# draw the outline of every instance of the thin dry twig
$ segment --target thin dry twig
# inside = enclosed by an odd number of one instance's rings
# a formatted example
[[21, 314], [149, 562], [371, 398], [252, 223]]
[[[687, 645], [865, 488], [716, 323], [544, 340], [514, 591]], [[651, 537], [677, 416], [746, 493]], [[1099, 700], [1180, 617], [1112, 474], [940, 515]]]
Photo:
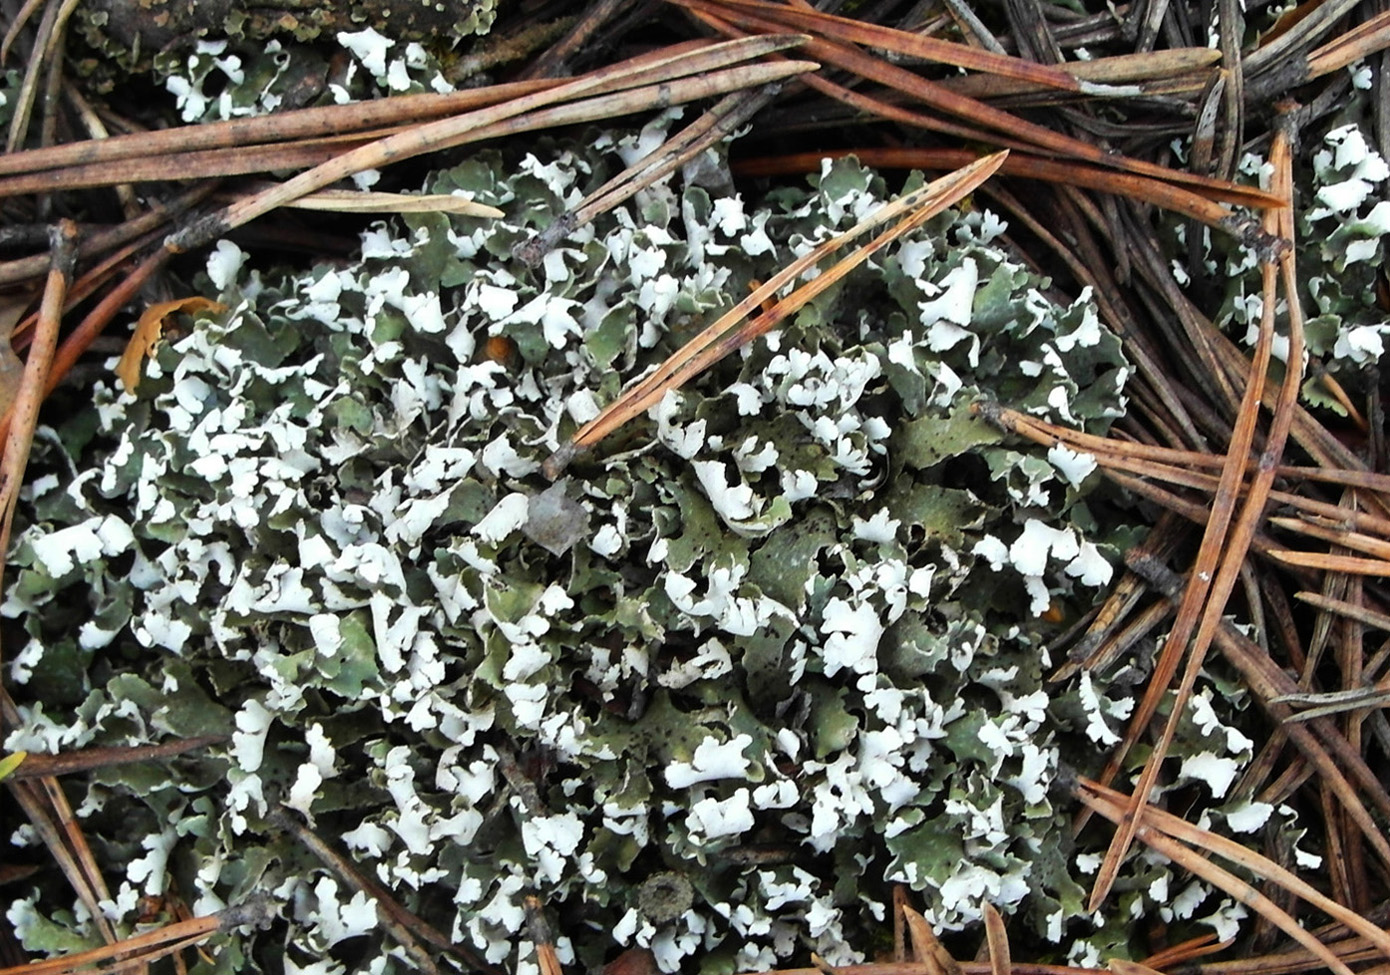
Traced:
[[178, 756], [229, 740], [227, 735], [203, 735], [189, 738], [180, 738], [149, 745], [131, 746], [95, 747], [62, 752], [53, 755], [31, 754], [21, 766], [10, 774], [16, 780], [43, 777], [52, 777], [100, 768]]
[[[1351, 969], [1296, 921], [1252, 886], [1152, 826], [1155, 810], [1142, 804], [1133, 835], [1176, 864], [1207, 881], [1265, 917], [1291, 938], [1311, 952], [1331, 970], [1339, 975], [1352, 975]], [[1118, 825], [1127, 819], [1134, 805], [1132, 797], [1116, 796], [1110, 799], [1103, 793], [1082, 786], [1073, 793], [1087, 806]]]
[[[445, 194], [412, 194], [349, 190], [327, 189], [311, 193], [285, 204], [287, 208], [344, 213], [447, 213], [478, 218], [496, 219], [504, 216], [504, 212], [498, 208], [476, 202], [464, 196]], [[270, 187], [261, 185], [262, 190]]]
[[366, 874], [285, 809], [278, 809], [271, 813], [273, 823], [291, 834], [346, 883], [375, 900], [378, 919], [389, 935], [400, 944], [420, 971], [430, 974], [442, 971], [420, 941], [424, 940], [439, 950], [455, 954], [474, 970], [491, 973], [497, 970], [466, 945], [453, 943], [431, 925], [408, 910], [383, 886]]
[[1371, 628], [1390, 632], [1390, 614], [1375, 611], [1365, 606], [1341, 600], [1325, 597], [1320, 594], [1306, 591], [1302, 591], [1294, 593], [1294, 598], [1323, 610], [1345, 616], [1354, 619]]
[[924, 965], [930, 975], [962, 975], [961, 965], [949, 952], [937, 937], [931, 926], [920, 912], [907, 903], [903, 903], [901, 907], [911, 942], [913, 957]]
[[717, 5], [760, 14], [776, 19], [790, 28], [894, 52], [923, 60], [986, 73], [1031, 85], [1066, 91], [1085, 91], [1087, 86], [1074, 73], [1059, 68], [875, 24], [820, 12], [809, 8], [803, 9], [755, 0], [713, 0]]
[[5, 566], [15, 509], [27, 464], [39, 410], [47, 391], [50, 366], [57, 343], [62, 312], [77, 256], [77, 228], [71, 221], [63, 220], [53, 228], [51, 235], [52, 263], [40, 308], [35, 336], [30, 348], [22, 381], [7, 421], [4, 452], [0, 462], [0, 577]]
[[[1174, 182], [1219, 200], [1242, 201], [1250, 188], [1116, 154], [949, 90], [914, 73], [862, 52], [857, 46], [815, 34], [802, 47], [808, 56], [893, 88], [947, 116], [968, 121], [968, 126], [956, 126], [953, 131], [1005, 147], [1047, 150], [1068, 159]], [[671, 0], [691, 10], [714, 17], [722, 27], [731, 24], [741, 28], [764, 31], [785, 29], [783, 24], [760, 6], [758, 14], [749, 13], [745, 6], [713, 0]], [[930, 128], [943, 128], [940, 119], [922, 117]], [[813, 76], [804, 80], [810, 85], [819, 80]]]
[[545, 916], [544, 906], [540, 899], [533, 895], [527, 895], [524, 900], [527, 933], [536, 950], [537, 962], [541, 975], [563, 975], [563, 969], [559, 960], [551, 927]]
[[[1191, 824], [1177, 816], [1154, 807], [1146, 807], [1143, 813], [1144, 825], [1200, 850], [1214, 853], [1260, 878], [1283, 887], [1343, 924], [1373, 944], [1390, 960], [1390, 933], [1369, 922], [1355, 912], [1334, 901], [1295, 874], [1266, 857], [1228, 838]], [[1120, 793], [1083, 778], [1078, 781], [1078, 789], [1104, 800], [1113, 811], [1122, 808], [1126, 798]]]
[[[121, 224], [84, 236], [78, 247], [78, 260], [82, 261], [110, 253], [175, 219], [204, 200], [216, 187], [212, 184], [204, 184], [195, 187], [167, 202], [155, 204], [143, 213]], [[0, 285], [11, 284], [44, 274], [49, 261], [48, 254], [38, 254], [0, 263]], [[81, 280], [70, 290], [86, 297]], [[29, 325], [20, 325], [19, 332], [32, 327], [33, 315]]]
[[520, 75], [525, 79], [558, 77], [565, 74], [569, 59], [578, 53], [592, 36], [632, 4], [635, 0], [596, 0], [570, 27], [565, 36], [529, 64]]
[[[201, 150], [130, 160], [117, 169], [103, 163], [90, 163], [0, 179], [0, 195], [72, 190], [137, 182], [196, 179], [310, 167], [292, 180], [266, 188], [226, 208], [229, 230], [291, 200], [360, 172], [427, 153], [529, 131], [611, 118], [766, 84], [817, 67], [813, 62], [783, 61], [776, 64], [747, 64], [721, 70], [686, 72], [692, 76], [670, 80], [662, 70], [632, 86], [617, 83], [608, 93], [525, 111], [513, 111], [516, 101], [421, 125], [370, 130], [350, 135], [236, 149]], [[544, 105], [558, 88], [533, 96], [540, 107]]]
[[515, 82], [445, 94], [404, 95], [360, 103], [306, 108], [274, 114], [129, 134], [11, 153], [0, 157], [0, 175], [9, 176], [46, 171], [60, 171], [93, 164], [106, 165], [153, 156], [170, 156], [198, 151], [235, 148], [246, 149], [261, 144], [280, 144], [281, 149], [296, 140], [337, 137], [415, 122], [437, 119], [497, 104], [559, 86], [558, 80]]
[[[1229, 664], [1238, 672], [1250, 693], [1322, 779], [1336, 793], [1345, 813], [1349, 815], [1385, 864], [1390, 867], [1390, 844], [1363, 801], [1371, 801], [1383, 816], [1390, 816], [1390, 793], [1364, 759], [1325, 717], [1304, 723], [1287, 723], [1294, 712], [1286, 705], [1273, 703], [1276, 698], [1301, 691], [1294, 679], [1263, 650], [1228, 621], [1223, 621], [1213, 640]], [[1181, 578], [1153, 560], [1135, 560], [1128, 563], [1173, 604], [1184, 587]]]
[[1314, 51], [1307, 57], [1307, 77], [1312, 80], [1337, 70], [1390, 46], [1390, 10], [1383, 10], [1360, 25]]
[[[1220, 52], [1206, 48], [1180, 48], [1106, 57], [1086, 61], [1066, 62], [1053, 66], [1081, 81], [1104, 86], [1105, 97], [1114, 97], [1132, 91], [1135, 95], [1170, 94], [1204, 84], [1206, 73], [1221, 60]], [[974, 98], [993, 99], [1042, 93], [1045, 89], [1033, 83], [989, 74], [978, 74], [943, 79], [940, 83], [954, 92]], [[1057, 97], [1054, 93], [1049, 93], [1049, 104]]]
[[[82, 903], [91, 915], [98, 933], [109, 943], [116, 940], [114, 929], [100, 909], [100, 903], [110, 898], [109, 891], [64, 792], [55, 778], [47, 776], [32, 780], [21, 780], [12, 776], [4, 782]], [[19, 712], [7, 690], [0, 686], [0, 714], [5, 725], [15, 728], [19, 723]]]

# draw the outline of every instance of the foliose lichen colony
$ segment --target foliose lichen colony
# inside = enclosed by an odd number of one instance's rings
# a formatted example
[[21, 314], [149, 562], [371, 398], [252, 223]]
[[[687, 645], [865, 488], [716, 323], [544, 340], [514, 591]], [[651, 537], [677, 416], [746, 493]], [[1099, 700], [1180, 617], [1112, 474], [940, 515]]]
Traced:
[[[550, 485], [539, 465], [576, 427], [760, 279], [894, 195], [882, 178], [845, 159], [754, 204], [734, 192], [719, 153], [574, 233], [532, 270], [511, 253], [620, 165], [658, 144], [674, 112], [638, 131], [477, 155], [431, 179], [433, 193], [461, 192], [506, 211], [499, 221], [421, 214], [373, 226], [353, 263], [284, 274], [251, 270], [235, 244], [218, 243], [201, 283], [227, 307], [160, 348], [134, 396], [100, 383], [94, 409], [41, 436], [3, 614], [23, 622], [30, 643], [10, 656], [10, 680], [36, 698], [5, 747], [44, 751], [230, 732], [230, 742], [186, 757], [96, 772], [77, 813], [113, 878], [109, 917], [131, 930], [141, 894], [177, 893], [200, 915], [269, 890], [282, 919], [274, 932], [224, 936], [203, 971], [411, 971], [388, 938], [384, 953], [362, 948], [378, 913], [275, 823], [277, 809], [302, 819], [430, 923], [498, 965], [533, 971], [521, 899], [535, 892], [555, 919], [561, 960], [594, 969], [622, 945], [650, 946], [661, 970], [760, 970], [816, 951], [832, 965], [861, 959], [881, 945], [892, 883], [906, 884], [930, 920], [949, 931], [976, 920], [986, 899], [1065, 960], [1124, 950], [1132, 918], [1160, 909], [1228, 931], [1243, 911], [1147, 854], [1132, 859], [1106, 916], [1085, 915], [1082, 883], [1097, 858], [1072, 843], [1069, 810], [1050, 790], [1066, 762], [1093, 767], [1131, 707], [1131, 679], [1046, 687], [1048, 611], [1089, 603], [1134, 533], [1095, 516], [1093, 460], [1009, 443], [969, 411], [983, 397], [1097, 433], [1123, 412], [1126, 360], [1085, 296], [1067, 304], [1001, 246], [1002, 221], [984, 208], [948, 213], [808, 306], [792, 323], [665, 401]], [[1254, 746], [1225, 722], [1235, 691], [1207, 684], [1173, 754], [1220, 799]], [[13, 899], [8, 916], [28, 948], [59, 951], [92, 938], [83, 914], [35, 888]], [[1212, 815], [1235, 831], [1289, 814], [1238, 801]]]

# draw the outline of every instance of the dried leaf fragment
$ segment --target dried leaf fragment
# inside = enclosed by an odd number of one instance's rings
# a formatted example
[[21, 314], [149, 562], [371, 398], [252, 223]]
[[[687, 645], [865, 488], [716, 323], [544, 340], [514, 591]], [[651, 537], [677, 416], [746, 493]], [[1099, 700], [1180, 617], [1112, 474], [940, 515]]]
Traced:
[[226, 306], [205, 298], [195, 296], [151, 305], [141, 314], [130, 339], [115, 369], [126, 391], [133, 393], [138, 385], [144, 360], [149, 356], [162, 336], [165, 322], [169, 316], [178, 313], [219, 312], [225, 310]]

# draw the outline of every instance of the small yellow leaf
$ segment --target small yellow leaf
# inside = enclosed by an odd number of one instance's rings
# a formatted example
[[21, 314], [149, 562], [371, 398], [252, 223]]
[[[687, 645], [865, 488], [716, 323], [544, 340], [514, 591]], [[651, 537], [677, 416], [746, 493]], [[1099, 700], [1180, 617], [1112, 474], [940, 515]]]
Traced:
[[143, 312], [115, 369], [117, 375], [128, 392], [134, 392], [141, 377], [143, 362], [152, 352], [163, 333], [165, 322], [169, 316], [179, 312], [190, 313], [205, 311], [219, 312], [225, 310], [226, 306], [202, 297], [196, 296], [153, 304]]
[[4, 779], [14, 772], [27, 757], [27, 752], [19, 751], [0, 758], [0, 780]]

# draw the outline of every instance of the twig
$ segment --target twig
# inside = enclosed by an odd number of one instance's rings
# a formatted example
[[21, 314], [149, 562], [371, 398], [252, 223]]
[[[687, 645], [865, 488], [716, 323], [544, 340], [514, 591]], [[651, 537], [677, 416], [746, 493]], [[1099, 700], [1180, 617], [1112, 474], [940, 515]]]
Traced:
[[[186, 191], [167, 203], [156, 204], [139, 216], [109, 229], [90, 234], [78, 246], [78, 259], [83, 260], [101, 255], [159, 227], [182, 214], [206, 198], [214, 190], [214, 185], [202, 185]], [[0, 285], [15, 283], [42, 274], [49, 261], [48, 254], [39, 254], [33, 256], [0, 263]]]
[[563, 969], [559, 960], [551, 927], [545, 915], [544, 906], [539, 897], [528, 895], [523, 900], [527, 934], [535, 947], [540, 975], [563, 975]]
[[75, 264], [77, 251], [77, 231], [74, 222], [63, 220], [51, 232], [51, 267], [42, 300], [34, 339], [30, 347], [20, 388], [8, 418], [3, 458], [0, 458], [0, 577], [2, 577], [8, 551], [15, 509], [29, 455], [39, 410], [45, 396], [50, 367], [57, 342], [63, 307]]
[[1326, 597], [1313, 592], [1301, 591], [1294, 594], [1294, 598], [1326, 611], [1339, 614], [1358, 621], [1369, 627], [1390, 632], [1390, 615], [1372, 610], [1364, 606]]
[[1323, 519], [1275, 517], [1270, 519], [1270, 523], [1284, 529], [1377, 557], [1382, 560], [1390, 560], [1390, 541], [1350, 531], [1339, 525], [1328, 523]]
[[119, 747], [96, 747], [58, 753], [53, 755], [31, 754], [21, 766], [10, 774], [16, 780], [41, 777], [50, 777], [99, 768], [176, 756], [229, 740], [227, 735], [204, 735], [183, 739], [177, 739], [150, 745]]
[[283, 113], [95, 139], [0, 156], [0, 176], [67, 168], [203, 150], [250, 147], [262, 143], [286, 143], [299, 139], [340, 136], [404, 123], [431, 120], [506, 102], [516, 98], [558, 86], [559, 82], [547, 81], [517, 82], [445, 94], [402, 95], [360, 103], [299, 109]]
[[1308, 55], [1308, 79], [1312, 80], [1335, 71], [1371, 54], [1390, 47], [1390, 9], [1376, 14], [1360, 25], [1314, 51]]
[[0, 44], [0, 64], [6, 63], [10, 51], [21, 30], [43, 4], [46, 0], [27, 0], [14, 16]]
[[[90, 913], [99, 934], [108, 942], [116, 941], [114, 929], [100, 909], [100, 902], [110, 895], [85, 838], [75, 821], [70, 804], [56, 779], [50, 776], [33, 781], [20, 781], [11, 776], [4, 783], [14, 797], [83, 905]], [[19, 725], [19, 712], [7, 690], [0, 686], [0, 715], [10, 728]]]
[[[1287, 705], [1273, 703], [1274, 699], [1301, 690], [1288, 673], [1229, 622], [1223, 622], [1215, 637], [1216, 646], [1244, 680], [1251, 693], [1325, 782], [1329, 783], [1350, 816], [1384, 862], [1390, 867], [1390, 844], [1365, 806], [1363, 796], [1368, 797], [1383, 815], [1390, 815], [1390, 793], [1362, 757], [1326, 719], [1315, 719], [1305, 724], [1287, 724], [1293, 712]], [[1142, 574], [1171, 602], [1175, 602], [1182, 588], [1181, 578], [1160, 565], [1133, 563], [1131, 567]], [[1355, 785], [1348, 781], [1343, 769], [1355, 779]]]
[[18, 92], [15, 96], [15, 102], [6, 142], [6, 153], [14, 153], [22, 144], [27, 133], [37, 91], [39, 74], [45, 62], [43, 53], [52, 34], [61, 7], [66, 0], [49, 0], [36, 30], [35, 43], [25, 68], [25, 72]]
[[1179, 944], [1171, 946], [1145, 958], [1142, 963], [1147, 967], [1157, 969], [1173, 968], [1201, 957], [1222, 951], [1231, 946], [1234, 940], [1218, 941], [1215, 932], [1197, 936]]
[[[1159, 851], [1169, 855], [1161, 846], [1152, 843], [1152, 838], [1157, 835], [1185, 842], [1201, 850], [1215, 853], [1257, 876], [1289, 890], [1368, 940], [1390, 959], [1390, 934], [1367, 921], [1355, 912], [1332, 900], [1294, 874], [1265, 857], [1223, 836], [1195, 826], [1177, 816], [1147, 806], [1143, 813], [1143, 825], [1150, 832], [1146, 840]], [[1078, 781], [1076, 796], [1111, 819], [1124, 809], [1126, 796], [1083, 778]], [[1283, 923], [1280, 928], [1312, 950], [1326, 951], [1325, 946], [1308, 935], [1313, 944], [1302, 941]], [[1191, 869], [1201, 857], [1191, 857], [1178, 862]], [[1244, 900], [1234, 889], [1223, 886], [1226, 891]], [[1288, 918], [1288, 924], [1302, 932], [1302, 927]]]
[[[1011, 148], [1029, 146], [1050, 151], [1063, 157], [1172, 182], [1200, 191], [1214, 199], [1241, 199], [1248, 190], [1231, 183], [1172, 169], [1106, 151], [1093, 144], [1060, 133], [973, 99], [955, 94], [936, 83], [860, 51], [856, 46], [821, 36], [811, 36], [802, 49], [809, 56], [897, 90], [943, 114], [967, 121], [991, 143]], [[705, 12], [743, 28], [764, 31], [784, 29], [781, 22], [765, 15], [746, 12], [745, 5], [733, 6], [733, 0], [671, 0], [693, 10]]]
[[[1216, 470], [1223, 466], [1224, 460], [1221, 455], [1116, 440], [1057, 425], [1007, 407], [982, 401], [971, 407], [974, 411], [1007, 430], [1047, 446], [1062, 444], [1081, 452], [1091, 454], [1103, 465], [1125, 461], [1148, 461], [1176, 469], [1189, 468]], [[1346, 469], [1329, 466], [1316, 467], [1280, 464], [1273, 469], [1278, 477], [1295, 480], [1336, 485], [1390, 494], [1390, 476], [1361, 469]], [[1365, 518], [1375, 518], [1362, 512], [1347, 512], [1348, 524], [1362, 524]], [[1284, 503], [1295, 504], [1301, 499], [1277, 492], [1270, 496]], [[1244, 463], [1245, 473], [1255, 472], [1258, 461], [1252, 458]], [[1385, 529], [1390, 532], [1390, 521], [1383, 521]], [[1326, 505], [1320, 505], [1317, 510], [1326, 510]]]
[[[110, 134], [100, 116], [75, 86], [69, 86], [64, 91], [64, 95], [78, 115], [91, 138], [101, 140], [110, 139]], [[133, 185], [129, 183], [116, 184], [115, 190], [122, 207], [122, 211], [128, 221], [135, 219], [141, 214], [143, 208], [137, 198]], [[45, 138], [44, 145], [51, 145], [53, 140]]]
[[907, 903], [902, 903], [901, 910], [906, 921], [914, 958], [926, 966], [929, 975], [962, 975], [962, 969], [959, 962], [953, 957], [937, 937], [923, 915]]
[[1288, 55], [1300, 47], [1309, 45], [1357, 6], [1358, 0], [1327, 0], [1311, 9], [1308, 16], [1304, 17], [1287, 30], [1246, 57], [1245, 68], [1247, 75], [1256, 75], [1270, 71], [1289, 60]]
[[570, 60], [596, 32], [634, 2], [634, 0], [596, 0], [570, 28], [564, 37], [533, 61], [519, 76], [523, 79], [554, 78], [567, 74], [566, 66]]
[[376, 901], [378, 919], [392, 937], [400, 944], [416, 967], [427, 975], [437, 975], [441, 970], [417, 938], [417, 934], [440, 950], [453, 953], [474, 969], [485, 972], [495, 972], [494, 968], [465, 945], [451, 943], [448, 938], [400, 904], [386, 888], [364, 873], [285, 809], [279, 808], [270, 813], [272, 822], [292, 835], [346, 883]]
[[1324, 553], [1278, 549], [1268, 552], [1270, 556], [1290, 565], [1316, 569], [1328, 572], [1346, 573], [1365, 576], [1390, 577], [1390, 561]]
[[[813, 9], [801, 9], [755, 0], [713, 0], [702, 6], [706, 9], [715, 6], [726, 8], [725, 13], [745, 11], [780, 21], [787, 28], [803, 30], [822, 36], [891, 51], [928, 61], [991, 74], [1062, 91], [1081, 91], [1084, 87], [1073, 74], [1053, 66], [1006, 55], [999, 54], [867, 22], [820, 12]], [[686, 0], [673, 0], [683, 4]]]
[[971, 33], [985, 50], [1000, 55], [1007, 55], [1006, 51], [999, 41], [980, 19], [965, 0], [945, 0], [945, 4], [953, 18]]
[[[1054, 66], [1086, 84], [1080, 91], [1112, 97], [1147, 94], [1169, 93], [1201, 86], [1209, 72], [1221, 59], [1220, 52], [1205, 48], [1182, 48], [1169, 50], [1111, 56], [1088, 61], [1065, 62]], [[1033, 94], [1047, 91], [1043, 87], [1029, 82], [987, 74], [979, 74], [944, 79], [938, 83], [959, 94], [975, 98], [1000, 98]]]
[[[1244, 223], [1233, 211], [1199, 193], [1164, 181], [1081, 164], [1056, 161], [1035, 155], [1013, 151], [1000, 170], [1005, 175], [1064, 184], [1126, 196], [1186, 215], [1219, 229], [1240, 233]], [[889, 168], [951, 169], [962, 165], [974, 155], [969, 150], [892, 147], [866, 147], [794, 154], [740, 162], [735, 169], [746, 175], [768, 175], [816, 170], [822, 157], [838, 158], [853, 155], [867, 166]], [[1270, 205], [1266, 194], [1255, 191], [1241, 201], [1248, 205]]]

